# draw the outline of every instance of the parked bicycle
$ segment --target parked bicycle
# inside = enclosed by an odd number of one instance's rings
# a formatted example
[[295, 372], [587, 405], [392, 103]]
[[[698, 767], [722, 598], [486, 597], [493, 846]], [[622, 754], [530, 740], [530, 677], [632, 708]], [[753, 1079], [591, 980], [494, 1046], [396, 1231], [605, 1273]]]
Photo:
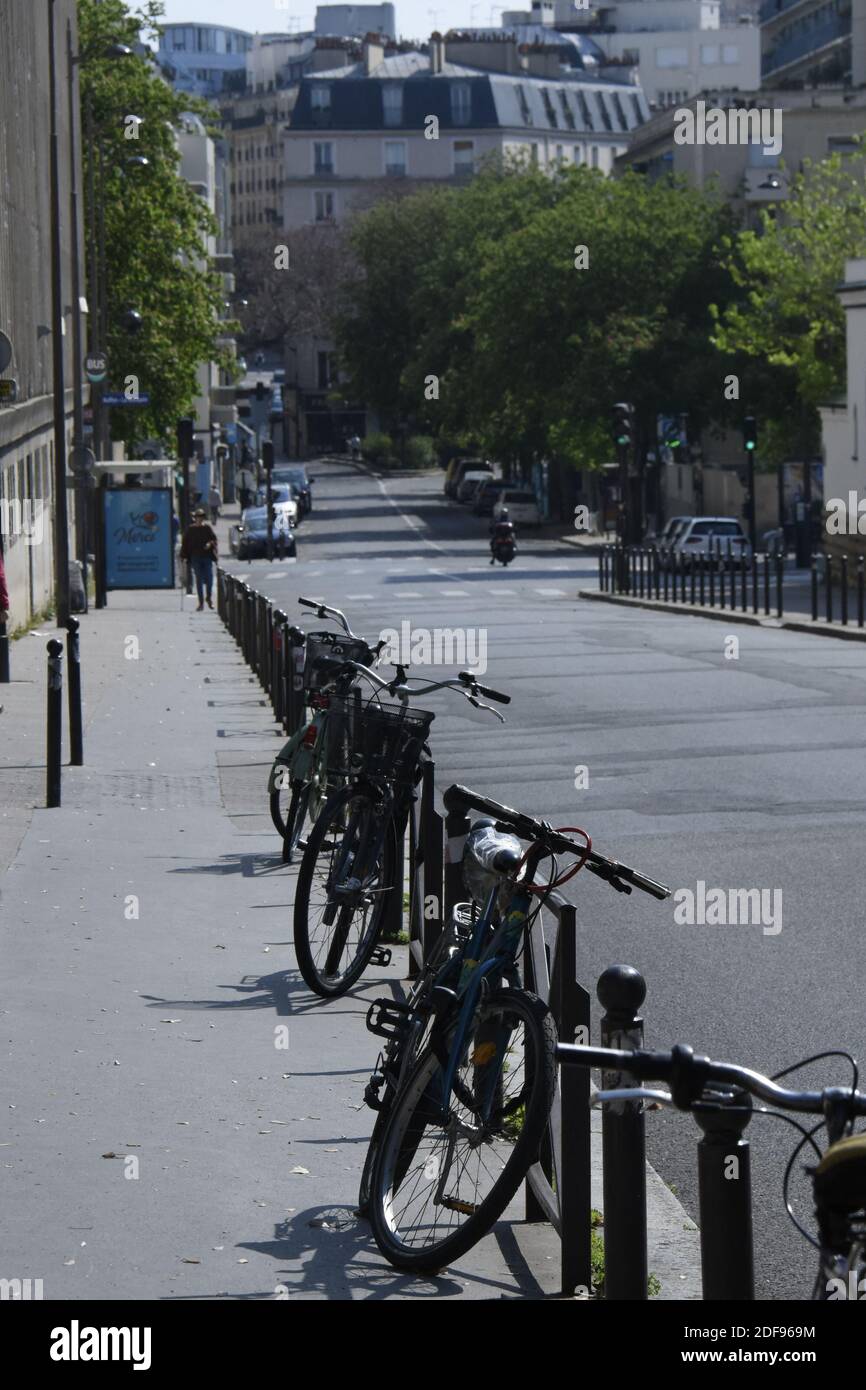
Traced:
[[[639, 1085], [598, 1091], [593, 1099], [597, 1104], [639, 1100], [691, 1111], [699, 1117], [710, 1112], [774, 1114], [779, 1111], [821, 1116], [820, 1123], [809, 1129], [791, 1120], [802, 1135], [786, 1166], [783, 1182], [785, 1209], [796, 1228], [819, 1252], [819, 1267], [811, 1297], [818, 1302], [866, 1295], [866, 1132], [853, 1133], [854, 1120], [866, 1116], [866, 1093], [857, 1090], [859, 1075], [856, 1061], [846, 1053], [829, 1052], [810, 1057], [770, 1077], [737, 1065], [713, 1061], [680, 1044], [667, 1051], [631, 1051], [562, 1044], [557, 1050], [560, 1062], [624, 1073], [629, 1080], [670, 1082], [670, 1092]], [[781, 1078], [806, 1065], [831, 1056], [847, 1056], [852, 1068], [851, 1085], [812, 1090], [790, 1090], [777, 1084]], [[815, 1238], [794, 1215], [789, 1196], [790, 1180], [797, 1158], [807, 1144], [811, 1146], [818, 1162], [805, 1170], [811, 1177], [818, 1234]], [[814, 1136], [826, 1127], [828, 1143], [823, 1155]], [[766, 1102], [772, 1109], [753, 1112], [750, 1096]]]
[[[556, 1081], [556, 1032], [548, 1006], [521, 986], [519, 960], [526, 934], [547, 897], [584, 867], [624, 893], [636, 887], [661, 900], [671, 890], [592, 849], [590, 837], [575, 827], [556, 828], [457, 785], [444, 794], [445, 808], [482, 811], [466, 840], [462, 864], [471, 903], [457, 906], [447, 929], [405, 1004], [378, 999], [368, 1012], [367, 1028], [388, 1040], [364, 1097], [378, 1112], [359, 1194], [359, 1207], [369, 1215], [377, 1245], [392, 1264], [401, 1269], [432, 1272], [460, 1257], [494, 1224], [537, 1159], [554, 1097]], [[536, 878], [545, 860], [551, 865], [545, 882]], [[559, 855], [572, 856], [576, 862], [560, 870]]]
[[[474, 707], [494, 711], [481, 697], [508, 704], [510, 697], [480, 684], [471, 672], [461, 672], [457, 677], [410, 687], [404, 667], [397, 665], [395, 678], [388, 682], [369, 669], [348, 661], [336, 678], [353, 671], [374, 689], [374, 697], [363, 705], [358, 687], [340, 705], [350, 740], [352, 769], [349, 781], [329, 796], [310, 834], [300, 865], [294, 908], [294, 941], [299, 969], [307, 985], [321, 997], [330, 998], [343, 994], [357, 981], [378, 945], [391, 896], [403, 894], [402, 875], [398, 881], [399, 846], [413, 807], [433, 713], [408, 707], [411, 698], [447, 688], [461, 693]], [[396, 707], [376, 703], [381, 692], [398, 700]]]
[[291, 863], [308, 820], [315, 822], [329, 793], [344, 783], [348, 772], [348, 754], [343, 702], [357, 676], [349, 670], [335, 683], [333, 673], [350, 659], [365, 667], [374, 665], [386, 643], [382, 640], [374, 647], [352, 632], [344, 613], [316, 600], [301, 597], [298, 601], [303, 606], [315, 609], [318, 619], [334, 618], [343, 629], [343, 635], [331, 630], [305, 633], [295, 626], [288, 629], [289, 639], [303, 661], [302, 684], [312, 718], [304, 718], [276, 756], [269, 776], [268, 789], [271, 818], [283, 841], [283, 862]]

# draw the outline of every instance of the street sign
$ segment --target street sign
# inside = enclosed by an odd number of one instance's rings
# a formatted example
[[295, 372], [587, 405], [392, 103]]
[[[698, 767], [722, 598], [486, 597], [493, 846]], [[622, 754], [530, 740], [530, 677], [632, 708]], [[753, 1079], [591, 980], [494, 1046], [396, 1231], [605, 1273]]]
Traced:
[[0, 379], [0, 405], [6, 405], [14, 403], [18, 397], [18, 385], [17, 380], [10, 378], [6, 379]]
[[120, 407], [144, 407], [150, 404], [150, 393], [143, 392], [134, 397], [128, 397], [123, 393], [105, 392], [102, 396], [102, 403], [107, 406]]
[[105, 353], [98, 352], [87, 355], [84, 360], [85, 373], [89, 381], [93, 383], [101, 382], [105, 378], [108, 368], [108, 359]]

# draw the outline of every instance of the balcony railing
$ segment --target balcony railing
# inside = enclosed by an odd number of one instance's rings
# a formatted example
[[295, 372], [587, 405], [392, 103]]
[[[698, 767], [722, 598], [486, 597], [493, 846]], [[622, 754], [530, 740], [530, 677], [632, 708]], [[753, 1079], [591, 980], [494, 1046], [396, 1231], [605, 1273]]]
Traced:
[[836, 40], [840, 40], [851, 35], [851, 26], [850, 15], [835, 14], [830, 20], [779, 43], [763, 57], [762, 71], [765, 75], [776, 71], [800, 59], [815, 54]]

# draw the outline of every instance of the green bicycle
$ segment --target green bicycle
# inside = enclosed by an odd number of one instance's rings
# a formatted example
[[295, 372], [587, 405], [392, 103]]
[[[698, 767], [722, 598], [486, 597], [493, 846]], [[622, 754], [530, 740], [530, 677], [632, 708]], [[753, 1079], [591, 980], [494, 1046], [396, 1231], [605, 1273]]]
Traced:
[[343, 702], [357, 676], [349, 670], [328, 690], [322, 689], [348, 660], [363, 668], [374, 666], [385, 642], [372, 646], [352, 632], [343, 613], [316, 600], [301, 597], [299, 604], [315, 609], [319, 619], [333, 618], [341, 624], [344, 636], [332, 630], [305, 633], [295, 626], [288, 630], [289, 638], [304, 667], [297, 663], [295, 679], [302, 684], [310, 712], [276, 755], [268, 780], [269, 807], [272, 821], [283, 842], [282, 860], [289, 864], [301, 842], [305, 824], [316, 821], [329, 794], [345, 782], [348, 769], [347, 733]]

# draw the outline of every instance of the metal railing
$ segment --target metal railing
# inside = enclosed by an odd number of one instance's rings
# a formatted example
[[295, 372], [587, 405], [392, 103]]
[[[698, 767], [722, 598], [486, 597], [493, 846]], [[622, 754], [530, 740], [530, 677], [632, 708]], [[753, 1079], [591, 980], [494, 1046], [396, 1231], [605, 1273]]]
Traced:
[[[780, 621], [785, 613], [785, 578], [791, 574], [781, 553], [733, 555], [730, 546], [713, 554], [690, 555], [653, 546], [624, 547], [618, 545], [605, 547], [599, 555], [599, 591], [674, 604], [769, 616], [773, 613]], [[811, 611], [800, 614], [804, 620], [836, 622], [845, 627], [855, 620], [859, 629], [864, 627], [864, 557], [858, 557], [852, 566], [847, 556], [832, 556], [822, 551], [811, 556]], [[797, 616], [798, 610], [789, 610], [789, 616]]]
[[[703, 1300], [754, 1300], [754, 1261], [749, 1142], [742, 1136], [751, 1116], [751, 1106], [742, 1104], [702, 1108], [699, 1124], [703, 1134], [697, 1145], [702, 1289]], [[646, 1204], [645, 1105], [641, 1099], [624, 1099], [604, 1106], [602, 1126], [604, 1210], [604, 1296], [606, 1300], [639, 1300], [648, 1298], [648, 1261]], [[597, 997], [606, 1010], [601, 1025], [601, 1046], [626, 1052], [643, 1049], [643, 1018], [638, 1014], [646, 995], [646, 983], [638, 971], [631, 966], [617, 965], [609, 967], [598, 980]], [[589, 1065], [578, 1049], [560, 1043], [556, 1053], [562, 1069], [589, 1077]], [[603, 1072], [603, 1088], [608, 1091], [640, 1085], [626, 1072]], [[738, 1181], [729, 1181], [731, 1156], [736, 1156]]]
[[246, 582], [219, 568], [217, 572], [217, 610], [224, 624], [237, 643], [246, 662], [257, 677], [271, 702], [276, 720], [288, 734], [294, 732], [304, 716], [305, 708], [302, 684], [295, 679], [294, 648], [288, 634], [290, 619], [265, 596], [252, 589]]

